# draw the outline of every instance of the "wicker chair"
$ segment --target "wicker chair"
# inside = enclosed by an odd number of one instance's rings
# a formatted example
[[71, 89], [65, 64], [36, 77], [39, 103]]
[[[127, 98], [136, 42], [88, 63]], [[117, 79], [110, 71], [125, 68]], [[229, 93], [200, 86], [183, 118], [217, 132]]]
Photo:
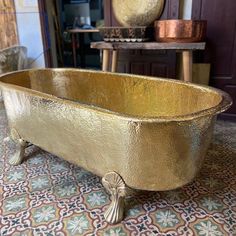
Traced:
[[[0, 50], [0, 74], [1, 74], [13, 71], [21, 70], [26, 68], [27, 66], [27, 48], [23, 46], [16, 46], [18, 45], [14, 46]], [[0, 102], [2, 101], [1, 90], [0, 91]]]
[[12, 47], [11, 47], [0, 50], [0, 74], [18, 70], [25, 69], [27, 65], [27, 48], [23, 46], [14, 46]]

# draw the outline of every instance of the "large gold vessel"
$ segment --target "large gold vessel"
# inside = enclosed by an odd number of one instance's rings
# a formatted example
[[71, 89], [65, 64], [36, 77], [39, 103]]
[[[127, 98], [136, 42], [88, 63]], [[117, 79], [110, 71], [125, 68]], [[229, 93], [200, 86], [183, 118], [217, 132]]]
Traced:
[[114, 14], [117, 20], [121, 25], [126, 27], [135, 26], [147, 26], [152, 25], [154, 21], [158, 19], [161, 15], [163, 10], [165, 1], [163, 0], [112, 0], [112, 6]]
[[123, 216], [124, 197], [130, 188], [155, 191], [160, 191], [178, 188], [193, 180], [201, 166], [211, 138], [216, 115], [226, 110], [231, 105], [231, 98], [225, 93], [215, 89], [174, 80], [162, 79], [140, 76], [71, 69], [37, 69], [5, 74], [0, 77], [0, 89], [2, 90], [12, 138], [18, 144], [18, 150], [10, 160], [10, 164], [19, 164], [24, 156], [24, 150], [28, 142], [32, 143], [66, 160], [76, 164], [100, 176], [104, 176], [103, 181], [104, 185], [112, 195], [112, 203], [105, 215], [106, 219], [111, 223], [119, 222]]

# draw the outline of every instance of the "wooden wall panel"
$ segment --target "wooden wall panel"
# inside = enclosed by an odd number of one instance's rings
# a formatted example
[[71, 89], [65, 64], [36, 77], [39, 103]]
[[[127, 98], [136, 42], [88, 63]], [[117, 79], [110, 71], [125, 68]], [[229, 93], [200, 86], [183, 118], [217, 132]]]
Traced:
[[14, 0], [0, 0], [0, 45], [0, 49], [6, 48], [18, 44], [18, 40], [17, 27], [15, 11]]
[[149, 63], [141, 60], [137, 62], [134, 61], [130, 63], [130, 70], [131, 70], [133, 74], [150, 75], [150, 67]]
[[231, 96], [234, 102], [233, 106], [228, 110], [224, 116], [236, 120], [236, 13], [236, 0], [225, 0], [222, 4], [222, 0], [193, 0], [192, 17], [194, 19], [200, 19], [208, 21], [207, 32], [207, 46], [203, 57], [204, 63], [211, 63], [211, 74], [210, 85], [228, 92]]
[[168, 70], [168, 67], [166, 63], [163, 63], [163, 65], [160, 61], [160, 63], [151, 63], [151, 75], [154, 76], [159, 75], [157, 76], [163, 77], [168, 76], [166, 77], [170, 77], [172, 76], [168, 74], [170, 74]]

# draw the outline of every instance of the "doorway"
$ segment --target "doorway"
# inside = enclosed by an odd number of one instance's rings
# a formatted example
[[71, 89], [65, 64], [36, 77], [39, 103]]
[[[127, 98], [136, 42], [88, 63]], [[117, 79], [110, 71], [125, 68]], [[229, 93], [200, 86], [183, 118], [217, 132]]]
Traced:
[[[100, 67], [100, 54], [98, 50], [90, 49], [90, 41], [100, 41], [101, 39], [99, 32], [89, 32], [93, 29], [97, 29], [97, 27], [104, 25], [103, 0], [58, 0], [53, 2], [53, 7], [47, 1], [46, 5], [48, 16], [48, 22], [50, 30], [50, 35], [51, 41], [53, 41], [55, 45], [51, 45], [54, 56], [57, 60], [57, 65], [60, 67], [69, 67], [86, 68], [95, 69]], [[83, 34], [79, 32], [73, 33], [69, 32], [71, 29], [76, 30], [84, 30]], [[72, 41], [73, 37], [76, 37], [76, 44]], [[76, 66], [74, 60], [74, 56], [76, 56]]]

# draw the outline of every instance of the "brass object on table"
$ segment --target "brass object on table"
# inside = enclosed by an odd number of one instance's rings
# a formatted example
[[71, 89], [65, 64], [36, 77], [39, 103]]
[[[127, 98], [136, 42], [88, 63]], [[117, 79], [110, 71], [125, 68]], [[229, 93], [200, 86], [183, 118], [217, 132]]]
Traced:
[[70, 162], [78, 165], [100, 176], [104, 176], [103, 183], [112, 195], [112, 202], [106, 214], [107, 220], [112, 223], [120, 222], [123, 216], [124, 198], [128, 188], [156, 191], [171, 190], [182, 186], [193, 180], [200, 168], [211, 139], [216, 115], [226, 110], [233, 103], [227, 94], [219, 90], [208, 87], [172, 80], [133, 75], [107, 73], [87, 70], [65, 69], [37, 69], [5, 74], [0, 77], [0, 89], [2, 90], [10, 128], [15, 130], [12, 134], [13, 138], [19, 140], [18, 158], [14, 157], [14, 164], [22, 161], [22, 148], [26, 141], [34, 144]]
[[165, 1], [163, 0], [112, 0], [112, 5], [114, 14], [117, 20], [121, 25], [126, 27], [135, 26], [147, 26], [152, 24], [155, 20], [159, 18], [163, 10]]
[[104, 41], [107, 42], [144, 42], [153, 39], [154, 32], [154, 28], [152, 27], [102, 27], [100, 28], [99, 29], [100, 33], [102, 36]]
[[207, 21], [203, 20], [158, 20], [160, 21], [155, 21], [154, 25], [155, 31], [155, 37], [156, 41], [161, 42], [178, 42], [183, 43], [198, 42], [204, 41], [206, 34], [207, 25]]

